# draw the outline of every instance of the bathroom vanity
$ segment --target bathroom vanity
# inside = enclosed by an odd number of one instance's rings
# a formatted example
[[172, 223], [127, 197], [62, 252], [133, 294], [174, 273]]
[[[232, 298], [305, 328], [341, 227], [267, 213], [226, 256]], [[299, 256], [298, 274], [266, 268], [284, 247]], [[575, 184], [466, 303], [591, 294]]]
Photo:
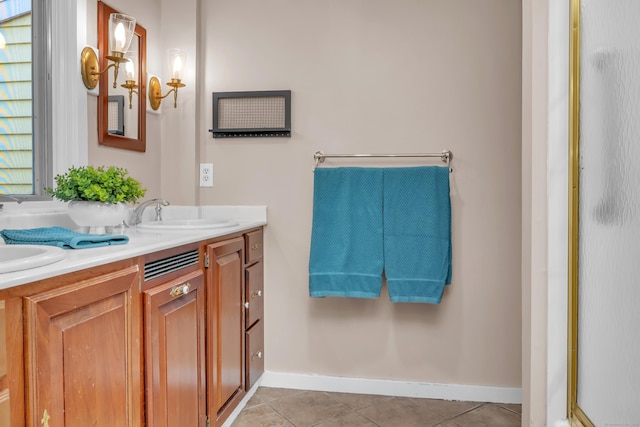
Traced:
[[266, 223], [266, 208], [264, 219], [239, 220], [237, 226], [213, 230], [147, 231], [131, 230], [128, 245], [71, 251], [65, 261], [21, 273], [0, 274], [0, 321], [0, 425], [23, 426], [220, 426], [264, 371], [263, 248], [263, 227]]

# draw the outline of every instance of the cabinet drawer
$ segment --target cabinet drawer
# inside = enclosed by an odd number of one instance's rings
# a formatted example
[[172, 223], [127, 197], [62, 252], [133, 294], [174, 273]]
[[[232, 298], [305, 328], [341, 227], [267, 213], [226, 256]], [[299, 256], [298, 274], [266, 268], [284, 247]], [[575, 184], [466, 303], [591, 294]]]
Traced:
[[251, 388], [264, 371], [264, 324], [263, 320], [260, 320], [250, 329], [246, 333], [246, 363], [247, 365], [245, 386], [247, 391]]
[[253, 232], [247, 233], [245, 237], [245, 261], [247, 265], [263, 257], [263, 234], [262, 230], [258, 230]]
[[258, 320], [263, 318], [264, 310], [263, 297], [264, 293], [263, 280], [263, 266], [262, 262], [258, 262], [245, 270], [245, 327], [248, 328]]

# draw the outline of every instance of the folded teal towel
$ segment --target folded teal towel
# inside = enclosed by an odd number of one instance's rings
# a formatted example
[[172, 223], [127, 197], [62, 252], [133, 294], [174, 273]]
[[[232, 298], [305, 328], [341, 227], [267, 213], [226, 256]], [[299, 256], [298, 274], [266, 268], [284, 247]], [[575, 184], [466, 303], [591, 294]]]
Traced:
[[429, 167], [397, 168], [384, 169], [384, 249], [385, 271], [390, 298], [395, 302], [409, 302], [440, 303], [445, 284], [449, 284], [451, 280], [451, 212], [449, 192], [449, 168], [431, 166]]
[[17, 229], [13, 230], [7, 229], [0, 231], [0, 235], [4, 240], [6, 244], [27, 244], [56, 246], [65, 249], [77, 249], [98, 247], [112, 245], [126, 244], [129, 240], [128, 236], [122, 235], [98, 234], [88, 234], [76, 232], [62, 227], [48, 227], [46, 228], [24, 229]]
[[365, 298], [375, 298], [379, 296], [382, 282], [383, 259], [382, 242], [382, 192], [383, 178], [382, 169], [364, 168], [317, 168], [314, 173], [314, 196], [312, 230], [309, 269], [309, 293], [313, 297], [339, 296]]

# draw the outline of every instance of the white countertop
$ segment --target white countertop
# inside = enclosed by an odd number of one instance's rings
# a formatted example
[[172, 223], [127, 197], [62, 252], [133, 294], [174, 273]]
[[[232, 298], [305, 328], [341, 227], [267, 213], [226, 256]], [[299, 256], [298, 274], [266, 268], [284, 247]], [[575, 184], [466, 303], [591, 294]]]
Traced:
[[[223, 220], [232, 220], [238, 223], [237, 226], [213, 229], [187, 230], [169, 230], [163, 231], [139, 230], [134, 227], [126, 229], [124, 234], [130, 238], [127, 244], [84, 249], [66, 249], [66, 257], [62, 260], [45, 266], [14, 272], [0, 274], [0, 290], [76, 271], [167, 249], [186, 244], [231, 234], [262, 226], [267, 224], [266, 206], [167, 206], [163, 211], [163, 219], [184, 219], [207, 218]], [[41, 224], [31, 214], [26, 221], [20, 222], [15, 212], [10, 216], [0, 217], [0, 229], [11, 228], [31, 228], [57, 225], [69, 227], [69, 220], [64, 216], [64, 212], [48, 213]], [[145, 210], [143, 221], [153, 220], [153, 208]], [[0, 237], [0, 245], [4, 243]]]

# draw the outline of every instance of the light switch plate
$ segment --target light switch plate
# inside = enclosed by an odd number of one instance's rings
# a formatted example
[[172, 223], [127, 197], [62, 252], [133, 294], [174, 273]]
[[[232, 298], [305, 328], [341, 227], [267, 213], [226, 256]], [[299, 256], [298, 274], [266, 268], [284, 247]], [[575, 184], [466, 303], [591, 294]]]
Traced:
[[213, 187], [213, 163], [201, 163], [200, 166], [200, 176], [199, 174], [200, 187]]

